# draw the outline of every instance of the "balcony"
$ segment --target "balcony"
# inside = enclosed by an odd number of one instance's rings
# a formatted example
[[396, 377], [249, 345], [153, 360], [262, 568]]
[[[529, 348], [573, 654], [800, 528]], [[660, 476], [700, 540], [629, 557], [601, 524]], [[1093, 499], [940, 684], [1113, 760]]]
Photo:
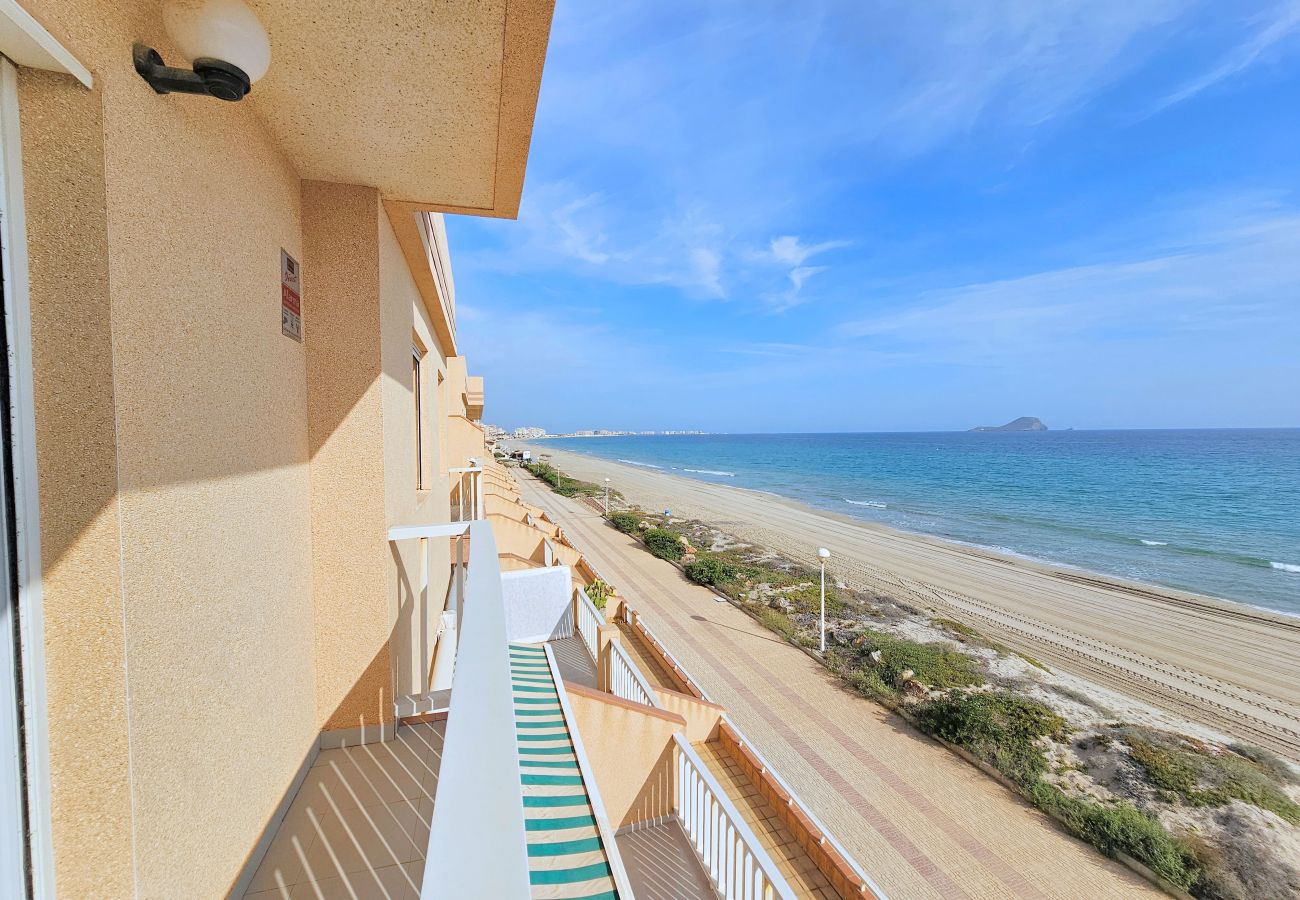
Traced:
[[640, 616], [620, 599], [598, 611], [574, 580], [574, 568], [555, 560], [548, 566], [503, 572], [510, 554], [497, 535], [523, 522], [481, 521], [392, 529], [391, 541], [468, 540], [468, 559], [446, 615], [454, 622], [437, 646], [429, 669], [450, 682], [450, 691], [401, 701], [395, 741], [320, 752], [245, 894], [249, 897], [536, 897], [813, 898], [882, 896], [800, 804], [726, 717], [660, 645]]

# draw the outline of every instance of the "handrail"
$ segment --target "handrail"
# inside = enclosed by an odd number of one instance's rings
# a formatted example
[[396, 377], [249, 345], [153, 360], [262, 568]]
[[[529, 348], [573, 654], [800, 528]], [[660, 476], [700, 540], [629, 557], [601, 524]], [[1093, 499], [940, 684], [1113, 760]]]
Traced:
[[598, 631], [603, 618], [589, 598], [582, 587], [578, 587], [576, 592], [578, 600], [575, 618], [575, 627], [582, 638], [594, 663], [599, 664], [598, 641]]
[[725, 712], [721, 718], [736, 736], [738, 744], [749, 753], [762, 768], [762, 772], [773, 780], [798, 806], [799, 810], [820, 833], [820, 837], [826, 841], [850, 867], [861, 884], [866, 886], [877, 900], [886, 900], [886, 895], [826, 827], [803, 802], [798, 795], [762, 755], [757, 748], [737, 726]]
[[545, 654], [557, 692], [557, 697], [574, 750], [574, 754], [593, 814], [597, 829], [615, 885], [617, 897], [631, 900], [634, 896], [611, 824], [579, 732], [561, 673], [551, 645], [544, 644]]
[[728, 796], [683, 736], [678, 733], [673, 735], [676, 784], [676, 813], [691, 843], [723, 900], [793, 900], [795, 894]]
[[[481, 479], [484, 471], [476, 459], [470, 457], [471, 466], [450, 467], [446, 470], [449, 476], [455, 476], [458, 499], [456, 506], [452, 510], [456, 517], [456, 521], [468, 521], [484, 518], [481, 494]], [[467, 504], [469, 508], [469, 515], [465, 514]], [[466, 475], [470, 476], [466, 488]]]
[[623, 699], [657, 708], [661, 706], [656, 692], [647, 682], [637, 666], [631, 660], [618, 641], [612, 641], [610, 645], [609, 682], [610, 692]]
[[528, 897], [530, 883], [504, 608], [496, 540], [488, 521], [390, 528], [389, 541], [470, 534], [469, 559], [456, 665], [421, 892], [422, 898]]

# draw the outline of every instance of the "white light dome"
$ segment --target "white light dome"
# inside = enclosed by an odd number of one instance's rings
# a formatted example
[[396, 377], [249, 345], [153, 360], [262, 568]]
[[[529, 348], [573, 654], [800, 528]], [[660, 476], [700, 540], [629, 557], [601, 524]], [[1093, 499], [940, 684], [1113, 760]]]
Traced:
[[163, 14], [166, 29], [181, 51], [191, 61], [203, 57], [217, 59], [238, 67], [246, 74], [251, 82], [256, 82], [266, 73], [270, 63], [270, 42], [264, 27], [249, 7], [239, 0], [167, 0], [164, 5]]

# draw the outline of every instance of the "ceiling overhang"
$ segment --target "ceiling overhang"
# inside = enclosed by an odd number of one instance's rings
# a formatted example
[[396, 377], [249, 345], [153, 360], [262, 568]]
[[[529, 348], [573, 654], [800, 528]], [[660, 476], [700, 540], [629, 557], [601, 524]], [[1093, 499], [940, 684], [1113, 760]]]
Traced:
[[555, 0], [437, 0], [361, 3], [338, 0], [251, 0], [272, 41], [272, 67], [248, 96], [303, 179], [373, 186], [379, 190], [390, 213], [429, 211], [512, 218], [517, 216]]

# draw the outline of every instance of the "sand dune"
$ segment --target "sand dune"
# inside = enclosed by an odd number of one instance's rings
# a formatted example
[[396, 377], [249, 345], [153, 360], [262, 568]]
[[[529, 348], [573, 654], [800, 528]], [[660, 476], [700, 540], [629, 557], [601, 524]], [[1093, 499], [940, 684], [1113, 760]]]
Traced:
[[818, 545], [832, 550], [830, 571], [851, 587], [882, 591], [965, 622], [1023, 652], [1073, 674], [1234, 738], [1300, 761], [1300, 620], [1229, 602], [1033, 562], [916, 535], [814, 509], [773, 495], [710, 483], [553, 449], [542, 442], [530, 446], [574, 477], [596, 481], [608, 476], [628, 500], [649, 509], [669, 508], [676, 515], [708, 521], [747, 540], [812, 560]]

